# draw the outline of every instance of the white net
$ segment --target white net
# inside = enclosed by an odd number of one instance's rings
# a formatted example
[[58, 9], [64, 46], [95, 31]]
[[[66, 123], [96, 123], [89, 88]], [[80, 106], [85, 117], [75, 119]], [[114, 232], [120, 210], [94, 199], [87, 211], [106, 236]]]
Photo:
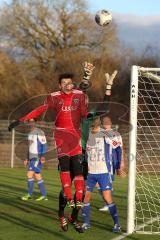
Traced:
[[138, 73], [138, 105], [137, 128], [137, 149], [136, 156], [137, 154], [136, 165], [136, 213], [135, 230], [137, 231], [155, 233], [160, 233], [160, 69], [151, 69], [139, 68]]

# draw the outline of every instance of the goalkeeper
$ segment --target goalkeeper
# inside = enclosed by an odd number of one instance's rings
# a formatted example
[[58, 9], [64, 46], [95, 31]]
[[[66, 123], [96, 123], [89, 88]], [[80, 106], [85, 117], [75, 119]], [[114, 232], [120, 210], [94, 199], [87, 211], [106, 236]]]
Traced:
[[[88, 164], [85, 160], [86, 141], [87, 141], [89, 133], [89, 129], [92, 123], [94, 118], [99, 115], [101, 115], [107, 112], [108, 111], [108, 107], [111, 94], [111, 90], [113, 82], [117, 74], [117, 71], [114, 71], [112, 75], [110, 75], [107, 73], [105, 74], [106, 84], [106, 89], [103, 104], [101, 104], [101, 108], [99, 108], [96, 112], [92, 112], [88, 114], [87, 119], [82, 119], [81, 127], [82, 131], [82, 140], [81, 138], [82, 143], [83, 159], [82, 158], [83, 172], [84, 180], [88, 179], [87, 178], [88, 172]], [[64, 214], [64, 210], [67, 203], [67, 200], [65, 196], [63, 191], [61, 191], [59, 195], [59, 216], [61, 228], [65, 231], [69, 230], [68, 229], [68, 224]], [[88, 69], [90, 69], [90, 64], [86, 62], [84, 68], [85, 66], [85, 74], [87, 71], [87, 75], [88, 75], [86, 79], [80, 83], [79, 87], [83, 92], [87, 93], [86, 92], [91, 85], [90, 81], [90, 77], [92, 72]], [[77, 231], [79, 232], [83, 232], [83, 231], [77, 220], [79, 208], [74, 208], [71, 215], [68, 219], [68, 221], [72, 223]], [[73, 174], [71, 174], [71, 178], [74, 179]]]
[[[53, 109], [56, 113], [56, 117], [55, 124], [56, 127], [54, 135], [56, 144], [60, 170], [60, 177], [62, 185], [63, 190], [67, 199], [68, 206], [73, 207], [76, 205], [77, 209], [82, 207], [82, 203], [84, 184], [84, 180], [82, 172], [82, 166], [81, 162], [82, 154], [82, 150], [80, 142], [81, 138], [80, 124], [81, 118], [86, 118], [88, 114], [87, 109], [87, 102], [86, 95], [81, 91], [73, 89], [73, 74], [66, 73], [59, 76], [59, 85], [60, 91], [51, 93], [48, 97], [45, 103], [17, 121], [10, 124], [9, 129], [10, 130], [17, 125], [26, 121], [33, 118], [38, 118], [44, 112], [49, 108]], [[71, 182], [70, 173], [72, 167], [74, 175], [74, 182], [76, 194], [76, 198], [74, 202], [71, 189]], [[88, 68], [85, 68], [85, 77], [82, 83], [83, 86], [86, 86], [86, 82], [88, 75], [87, 69], [91, 74], [94, 67], [91, 63]]]

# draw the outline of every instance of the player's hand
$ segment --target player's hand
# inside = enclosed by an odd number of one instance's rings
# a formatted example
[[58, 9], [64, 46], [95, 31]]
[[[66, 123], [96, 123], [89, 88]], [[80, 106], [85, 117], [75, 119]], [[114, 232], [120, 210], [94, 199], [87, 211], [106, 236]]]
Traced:
[[11, 123], [10, 124], [8, 127], [9, 132], [10, 131], [14, 128], [20, 124], [19, 120], [15, 121], [14, 121]]
[[127, 175], [125, 171], [126, 170], [120, 169], [117, 170], [117, 175], [121, 177], [122, 178], [126, 178]]
[[82, 77], [86, 80], [89, 80], [95, 67], [92, 63], [86, 62], [84, 64], [84, 77]]
[[25, 167], [26, 166], [28, 165], [28, 159], [25, 159], [23, 162]]
[[45, 157], [40, 157], [40, 161], [43, 165], [44, 164], [46, 160], [45, 161]]
[[109, 73], [105, 73], [106, 85], [106, 90], [111, 90], [113, 83], [114, 80], [118, 72], [116, 69], [111, 75]]
[[95, 67], [92, 63], [85, 62], [84, 65], [84, 74], [83, 79], [80, 84], [79, 87], [80, 90], [85, 91], [89, 88], [91, 87], [91, 85], [90, 78]]

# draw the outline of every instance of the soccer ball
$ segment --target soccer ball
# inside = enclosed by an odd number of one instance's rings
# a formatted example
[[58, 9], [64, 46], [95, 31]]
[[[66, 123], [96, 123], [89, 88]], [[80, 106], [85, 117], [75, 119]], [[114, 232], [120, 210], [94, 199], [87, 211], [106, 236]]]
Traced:
[[106, 10], [101, 10], [97, 12], [95, 16], [95, 20], [97, 24], [101, 26], [105, 26], [109, 24], [110, 23], [112, 19], [112, 15]]

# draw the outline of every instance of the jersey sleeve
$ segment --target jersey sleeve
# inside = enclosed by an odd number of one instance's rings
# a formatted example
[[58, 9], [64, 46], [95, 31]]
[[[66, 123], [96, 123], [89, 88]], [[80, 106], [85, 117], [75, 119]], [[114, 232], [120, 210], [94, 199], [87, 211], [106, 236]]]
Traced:
[[50, 95], [46, 100], [44, 104], [38, 107], [26, 115], [19, 119], [20, 122], [24, 122], [27, 121], [31, 119], [35, 119], [39, 117], [42, 113], [46, 111], [47, 109], [52, 107], [53, 109], [54, 105], [54, 102], [52, 98], [51, 97]]

